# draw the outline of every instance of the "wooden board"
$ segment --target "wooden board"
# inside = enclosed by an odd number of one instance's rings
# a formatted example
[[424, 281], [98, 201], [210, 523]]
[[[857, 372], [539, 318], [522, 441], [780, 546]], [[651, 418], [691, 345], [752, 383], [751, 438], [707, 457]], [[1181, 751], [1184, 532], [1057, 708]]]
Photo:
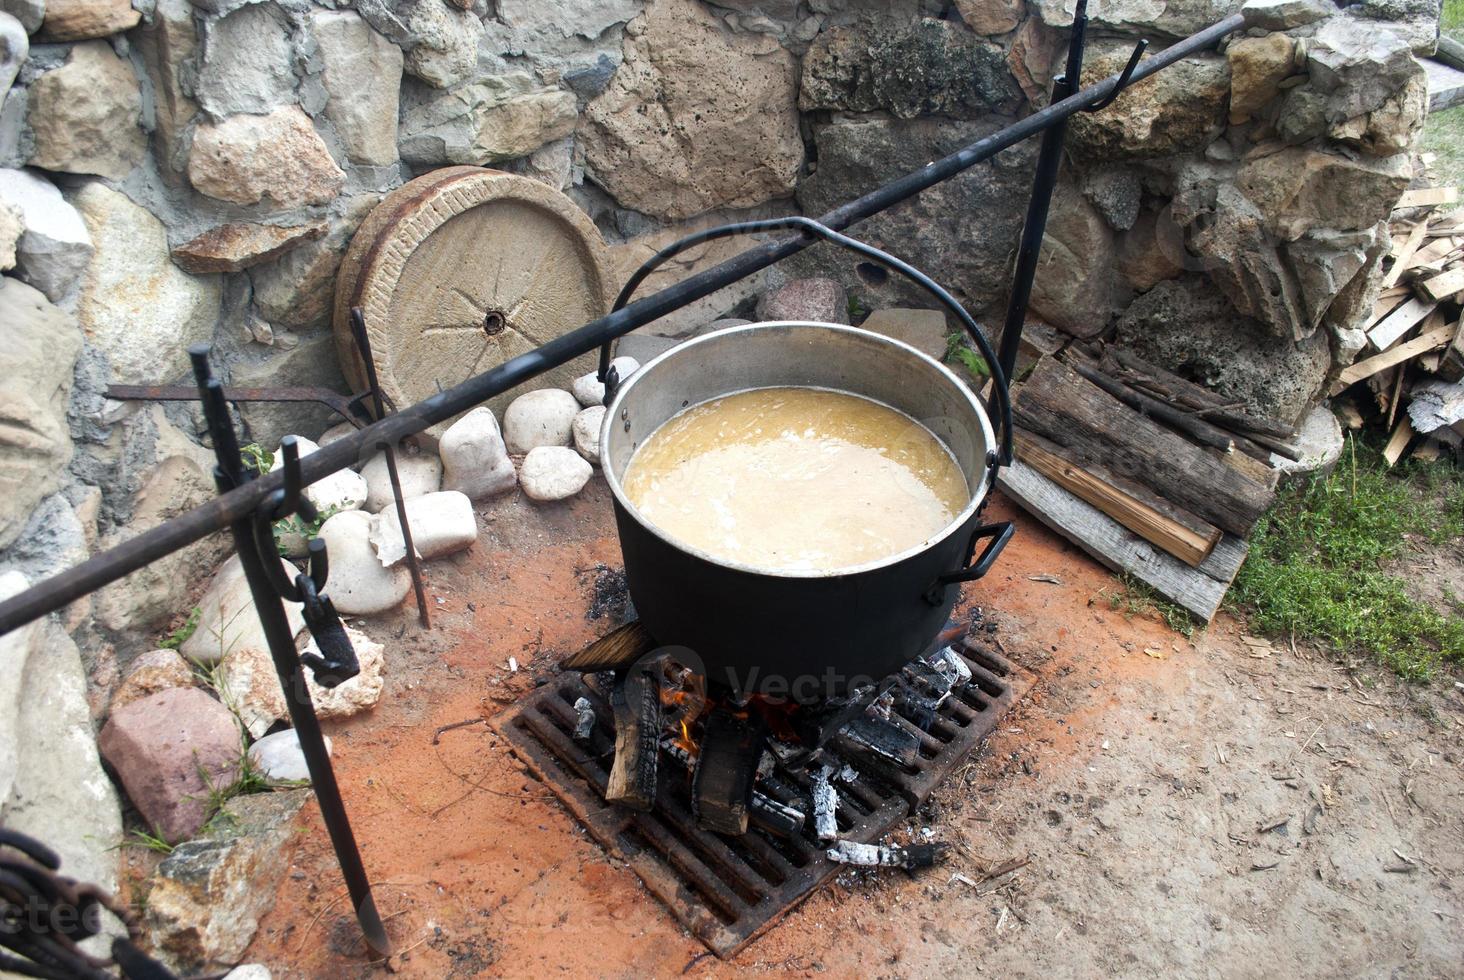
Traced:
[[1383, 282], [1386, 291], [1394, 288], [1411, 261], [1414, 255], [1422, 243], [1429, 223], [1425, 220], [1415, 223], [1410, 233], [1399, 247], [1395, 256], [1392, 267]]
[[1275, 498], [1273, 491], [1223, 463], [1221, 458], [1128, 407], [1055, 359], [1044, 359], [1021, 388], [1013, 409], [1014, 420], [1022, 427], [1068, 450], [1063, 455], [1081, 467], [1097, 462], [1121, 476], [1144, 484], [1156, 493], [1231, 534], [1246, 535]]
[[1431, 188], [1421, 188], [1405, 191], [1396, 204], [1394, 210], [1399, 210], [1417, 207], [1436, 206], [1451, 204], [1458, 202], [1458, 189], [1454, 187], [1435, 187]]
[[1464, 71], [1433, 59], [1424, 59], [1422, 63], [1426, 73], [1429, 96], [1429, 109], [1431, 113], [1464, 104]]
[[[399, 406], [410, 405], [549, 341], [607, 312], [616, 286], [608, 249], [592, 221], [568, 198], [544, 184], [524, 177], [476, 167], [455, 167], [429, 173], [392, 193], [366, 218], [347, 251], [337, 281], [334, 327], [347, 377], [358, 390], [364, 386], [364, 373], [350, 352], [349, 309], [356, 305], [364, 312], [383, 391]], [[500, 413], [512, 398], [531, 388], [569, 387], [574, 378], [593, 369], [595, 357], [589, 353], [489, 402]], [[437, 437], [445, 426], [440, 424], [428, 433]]]
[[1382, 353], [1358, 362], [1341, 372], [1331, 391], [1333, 396], [1355, 383], [1421, 354], [1446, 346], [1458, 328], [1452, 325], [1445, 325], [1425, 332], [1412, 340], [1397, 345]]
[[1132, 575], [1206, 624], [1211, 621], [1219, 608], [1249, 549], [1246, 541], [1226, 533], [1199, 568], [1192, 568], [1126, 529], [1112, 519], [1019, 461], [999, 472], [998, 485], [1001, 491], [1048, 526], [1110, 569]]
[[1368, 331], [1367, 338], [1380, 351], [1386, 350], [1428, 315], [1437, 304], [1417, 298], [1412, 298], [1390, 313]]
[[1200, 565], [1221, 537], [1221, 531], [1189, 515], [1189, 520], [1182, 521], [1175, 508], [1151, 497], [1147, 501], [1069, 462], [1042, 444], [1046, 441], [1026, 433], [1017, 432], [1017, 455], [1026, 464], [1135, 533], [1193, 567]]
[[1454, 332], [1452, 340], [1443, 354], [1438, 370], [1439, 375], [1447, 381], [1457, 382], [1464, 379], [1464, 315], [1454, 326]]
[[1464, 290], [1464, 267], [1456, 267], [1436, 276], [1422, 280], [1417, 285], [1419, 293], [1427, 300], [1438, 301], [1444, 300], [1454, 296]]

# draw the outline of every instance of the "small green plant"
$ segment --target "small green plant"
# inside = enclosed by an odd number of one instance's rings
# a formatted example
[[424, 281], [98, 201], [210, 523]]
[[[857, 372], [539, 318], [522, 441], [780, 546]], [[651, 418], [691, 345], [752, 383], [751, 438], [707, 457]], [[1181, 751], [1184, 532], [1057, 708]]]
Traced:
[[1117, 592], [1107, 594], [1111, 608], [1128, 616], [1154, 616], [1160, 619], [1172, 630], [1188, 638], [1192, 638], [1197, 624], [1187, 611], [1160, 595], [1144, 582], [1124, 573], [1121, 577], [1122, 588]]
[[245, 465], [262, 475], [267, 473], [272, 469], [274, 458], [273, 453], [265, 449], [257, 443], [250, 443], [240, 447], [240, 454]]
[[848, 315], [851, 321], [858, 320], [868, 316], [872, 312], [872, 308], [859, 296], [851, 294], [848, 298], [846, 306]]
[[120, 846], [143, 848], [154, 852], [166, 855], [174, 851], [174, 846], [165, 840], [145, 830], [133, 829], [129, 833]]
[[1410, 538], [1436, 545], [1464, 538], [1464, 477], [1447, 466], [1404, 465], [1390, 472], [1376, 453], [1351, 442], [1341, 463], [1331, 474], [1284, 494], [1253, 536], [1249, 555], [1237, 578], [1231, 598], [1250, 612], [1252, 627], [1263, 632], [1319, 641], [1344, 654], [1363, 654], [1377, 659], [1405, 678], [1424, 681], [1444, 662], [1464, 662], [1464, 617], [1445, 614], [1409, 595], [1406, 580], [1383, 569], [1403, 554]]
[[975, 380], [981, 381], [990, 377], [989, 367], [979, 353], [966, 346], [965, 335], [962, 331], [955, 331], [946, 336], [947, 347], [942, 360], [948, 364], [957, 364], [964, 367]]
[[159, 648], [176, 650], [196, 632], [201, 615], [201, 607], [195, 606], [191, 610], [186, 620], [166, 637], [159, 642]]
[[241, 749], [238, 764], [238, 775], [233, 782], [225, 784], [216, 783], [201, 765], [199, 772], [207, 788], [205, 811], [208, 815], [203, 830], [204, 835], [227, 829], [231, 824], [231, 818], [224, 810], [225, 804], [235, 797], [273, 791], [274, 785], [255, 764], [248, 754], [241, 725]]
[[328, 519], [338, 513], [341, 508], [333, 506], [318, 511], [316, 519], [312, 521], [306, 521], [298, 514], [277, 521], [274, 526], [277, 549], [282, 557], [288, 557], [287, 550], [280, 542], [280, 536], [286, 534], [297, 534], [306, 541], [318, 535], [321, 528]]

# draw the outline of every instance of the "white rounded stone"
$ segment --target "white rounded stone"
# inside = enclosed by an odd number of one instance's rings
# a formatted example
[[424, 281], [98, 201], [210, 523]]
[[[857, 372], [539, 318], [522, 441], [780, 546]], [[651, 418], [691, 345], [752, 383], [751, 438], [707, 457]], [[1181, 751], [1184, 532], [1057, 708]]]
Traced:
[[[366, 480], [359, 474], [349, 469], [336, 472], [304, 488], [304, 496], [323, 514], [332, 514], [361, 508], [366, 503], [368, 492]], [[316, 443], [306, 438], [296, 436], [299, 453], [301, 459], [319, 449]], [[278, 447], [275, 452], [271, 472], [282, 468], [284, 461], [283, 447]]]
[[318, 445], [322, 447], [326, 446], [357, 431], [356, 427], [349, 422], [341, 422], [324, 431], [317, 441]]
[[569, 447], [571, 440], [573, 419], [581, 407], [574, 395], [561, 389], [539, 389], [518, 397], [509, 406], [504, 415], [504, 439], [510, 453], [523, 454], [539, 447]]
[[531, 450], [525, 458], [519, 473], [520, 482], [526, 495], [536, 501], [554, 501], [566, 499], [579, 492], [593, 475], [593, 467], [574, 450], [560, 446], [541, 446]]
[[496, 418], [488, 407], [482, 406], [467, 413], [444, 432], [438, 446], [443, 468], [442, 489], [462, 492], [471, 499], [475, 500], [508, 492], [515, 486], [517, 478]]
[[349, 615], [368, 615], [388, 611], [401, 603], [411, 589], [410, 575], [404, 565], [387, 569], [378, 558], [370, 540], [373, 518], [364, 511], [352, 510], [336, 514], [325, 522], [319, 534], [328, 548], [329, 573], [325, 591], [339, 612]]
[[[396, 464], [404, 501], [437, 492], [441, 484], [443, 471], [441, 460], [434, 454], [405, 455], [399, 451], [396, 455]], [[374, 514], [395, 505], [385, 453], [378, 453], [365, 464], [360, 473], [366, 484], [367, 492], [364, 509]]]
[[[602, 405], [606, 388], [598, 379], [598, 369], [578, 378], [572, 383], [572, 392], [581, 406], [590, 407]], [[617, 356], [610, 361], [611, 367], [616, 369], [619, 381], [623, 383], [640, 368], [640, 363], [636, 358], [628, 356]]]
[[[458, 490], [431, 493], [408, 500], [405, 505], [414, 547], [420, 557], [430, 559], [460, 551], [472, 545], [477, 539], [477, 523], [470, 499]], [[396, 507], [386, 507], [374, 520], [372, 541], [382, 565], [391, 566], [402, 560], [406, 553]]]
[[600, 464], [600, 434], [606, 410], [605, 406], [592, 406], [585, 409], [576, 415], [573, 425], [573, 437], [576, 451], [585, 459], [593, 464]]
[[[249, 759], [256, 770], [271, 781], [284, 782], [309, 781], [310, 775], [295, 729], [285, 729], [265, 736], [254, 743], [248, 750]], [[331, 751], [332, 743], [329, 737], [324, 737], [327, 753]]]

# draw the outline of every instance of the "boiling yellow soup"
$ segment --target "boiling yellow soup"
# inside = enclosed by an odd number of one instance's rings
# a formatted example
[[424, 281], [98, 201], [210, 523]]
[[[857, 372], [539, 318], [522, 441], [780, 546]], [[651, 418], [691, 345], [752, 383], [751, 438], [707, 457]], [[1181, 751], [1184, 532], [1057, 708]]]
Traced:
[[736, 393], [693, 406], [664, 423], [635, 452], [621, 480], [625, 494], [643, 518], [682, 543], [724, 560], [775, 570], [825, 572], [883, 559], [923, 543], [947, 526], [969, 501], [967, 482], [951, 453], [929, 430], [899, 411], [862, 397], [826, 389], [778, 387]]

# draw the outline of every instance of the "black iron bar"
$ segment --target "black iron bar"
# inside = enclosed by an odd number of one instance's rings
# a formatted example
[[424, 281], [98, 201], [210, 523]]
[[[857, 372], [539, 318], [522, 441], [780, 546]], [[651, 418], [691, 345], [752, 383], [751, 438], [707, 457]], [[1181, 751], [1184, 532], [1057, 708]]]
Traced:
[[[353, 833], [295, 645], [294, 630], [289, 625], [282, 599], [272, 584], [264, 563], [279, 560], [272, 551], [267, 557], [260, 551], [252, 517], [242, 516], [229, 525], [255, 608], [268, 644], [316, 798], [359, 923], [374, 956], [389, 956], [390, 946]], [[221, 491], [235, 491], [262, 481], [251, 479], [243, 468], [222, 385], [210, 376], [206, 345], [189, 349], [218, 463], [215, 477]]]
[[[394, 444], [382, 440], [376, 447], [384, 454], [396, 512], [399, 520], [405, 552], [419, 613], [419, 620], [423, 628], [430, 629], [430, 615], [425, 593], [423, 575], [411, 532], [397, 468]], [[368, 393], [372, 398], [375, 416], [378, 420], [387, 416], [363, 313], [359, 307], [353, 307], [349, 313], [352, 335], [366, 372], [368, 384]]]
[[[569, 361], [814, 244], [813, 240], [800, 235], [765, 243], [590, 323], [334, 442], [301, 460], [304, 482], [310, 484], [355, 462], [366, 448], [384, 441], [392, 444], [473, 407], [541, 373]], [[251, 514], [266, 494], [282, 486], [282, 474], [272, 473], [255, 480], [40, 583], [0, 603], [0, 635], [57, 610], [147, 564], [225, 528]], [[833, 210], [816, 220], [829, 227], [841, 231], [981, 162], [1108, 97], [1119, 84], [1117, 74], [1045, 108], [1004, 129]], [[1220, 41], [1244, 26], [1243, 16], [1237, 13], [1143, 61], [1130, 76], [1134, 83]]]

